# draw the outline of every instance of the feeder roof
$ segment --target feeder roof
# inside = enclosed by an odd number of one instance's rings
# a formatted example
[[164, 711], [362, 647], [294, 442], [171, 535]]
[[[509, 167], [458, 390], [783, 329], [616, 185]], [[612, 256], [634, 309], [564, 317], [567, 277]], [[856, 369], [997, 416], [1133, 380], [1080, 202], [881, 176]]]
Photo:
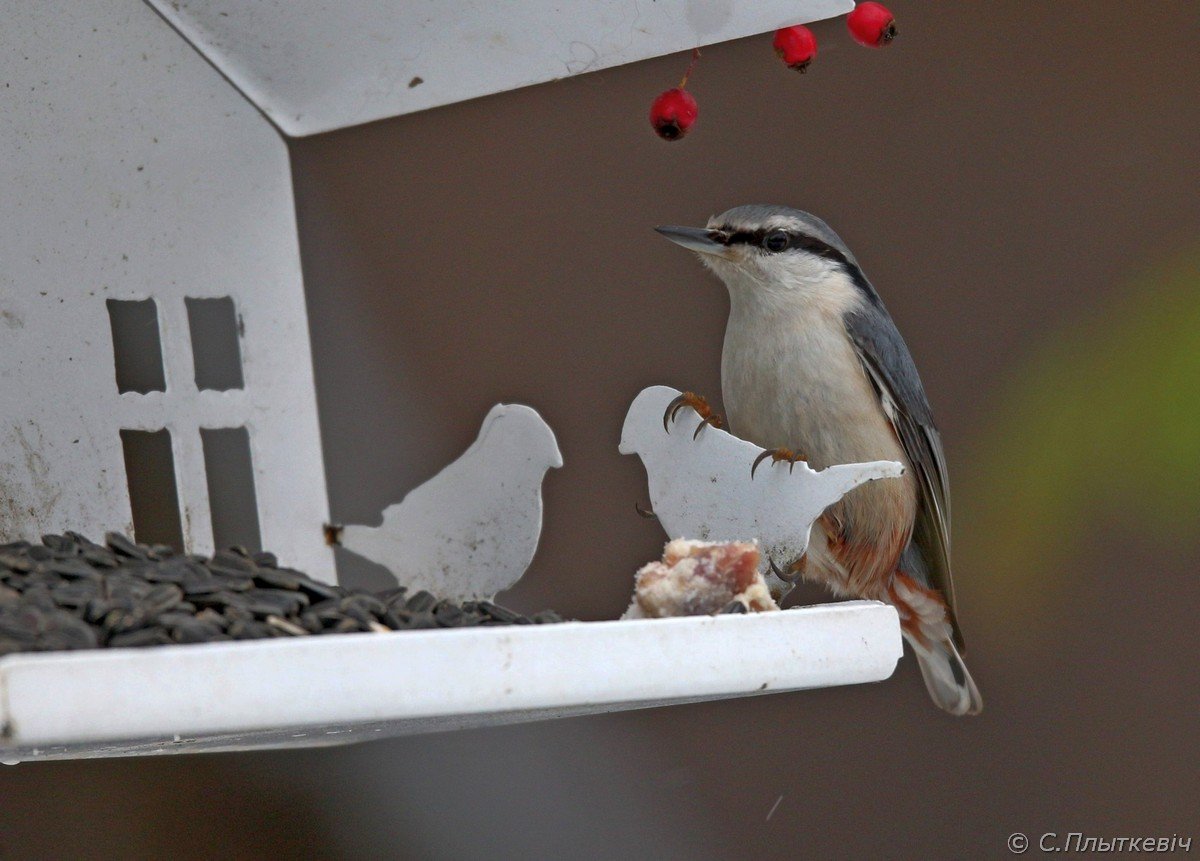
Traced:
[[476, 0], [411, 0], [403, 3], [380, 0], [262, 0], [234, 5], [223, 0], [149, 0], [147, 1], [287, 135], [304, 136], [413, 112], [846, 13], [854, 6], [852, 0], [757, 0], [753, 3], [735, 3], [730, 0], [590, 0], [586, 3], [543, 0], [504, 3]]

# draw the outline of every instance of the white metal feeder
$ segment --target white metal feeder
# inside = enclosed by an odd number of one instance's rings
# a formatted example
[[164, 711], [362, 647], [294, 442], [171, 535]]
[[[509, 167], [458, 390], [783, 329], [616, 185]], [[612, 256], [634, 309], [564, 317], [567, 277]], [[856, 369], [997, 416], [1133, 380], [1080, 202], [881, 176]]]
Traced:
[[[240, 504], [259, 542], [289, 564], [332, 583], [337, 575], [324, 532], [328, 510], [287, 148], [281, 135], [313, 134], [844, 13], [851, 0], [766, 0], [751, 4], [670, 0], [638, 5], [619, 2], [488, 4], [441, 0], [402, 5], [369, 0], [265, 0], [252, 4], [156, 0], [7, 3], [0, 56], [4, 203], [0, 217], [0, 542], [68, 530], [137, 532], [141, 472], [159, 465], [174, 478], [177, 542], [195, 554], [240, 541], [221, 511]], [[897, 618], [890, 606], [855, 602], [768, 614], [300, 638], [285, 640], [17, 655], [0, 658], [0, 757], [2, 761], [335, 743], [379, 736], [884, 679], [902, 653]], [[866, 464], [862, 480], [883, 476], [891, 467]], [[512, 496], [532, 525], [531, 497]]]

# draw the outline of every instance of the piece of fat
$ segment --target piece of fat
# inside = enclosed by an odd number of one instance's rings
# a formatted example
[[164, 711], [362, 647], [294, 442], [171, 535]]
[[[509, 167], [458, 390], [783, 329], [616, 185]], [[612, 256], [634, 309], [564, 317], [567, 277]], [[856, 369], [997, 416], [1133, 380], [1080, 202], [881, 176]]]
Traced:
[[633, 602], [622, 618], [629, 619], [715, 614], [724, 611], [733, 601], [739, 601], [751, 612], [779, 610], [759, 569], [759, 549], [756, 541], [709, 542], [677, 538], [665, 546], [662, 560], [648, 563], [636, 573]]

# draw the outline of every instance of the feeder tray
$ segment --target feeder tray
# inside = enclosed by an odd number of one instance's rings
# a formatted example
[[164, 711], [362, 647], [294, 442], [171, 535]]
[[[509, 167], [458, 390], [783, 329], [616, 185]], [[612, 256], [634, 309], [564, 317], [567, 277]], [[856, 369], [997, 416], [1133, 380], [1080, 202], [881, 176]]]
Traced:
[[891, 676], [901, 652], [898, 622], [893, 608], [871, 602], [850, 602], [762, 614], [467, 629], [333, 635], [301, 639], [7, 656], [0, 661], [0, 761], [14, 761], [193, 751], [221, 751], [326, 745], [406, 734], [495, 725], [781, 691], [878, 681]]

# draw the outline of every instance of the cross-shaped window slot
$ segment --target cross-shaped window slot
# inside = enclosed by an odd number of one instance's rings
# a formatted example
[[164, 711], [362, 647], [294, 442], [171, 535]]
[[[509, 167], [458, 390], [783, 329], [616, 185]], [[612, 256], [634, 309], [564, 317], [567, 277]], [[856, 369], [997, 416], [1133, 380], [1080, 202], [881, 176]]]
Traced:
[[[199, 429], [215, 547], [241, 546], [256, 553], [262, 547], [249, 434], [246, 426]], [[183, 500], [179, 496], [171, 431], [161, 430], [120, 429], [135, 539], [143, 543], [168, 545], [181, 550], [185, 547], [182, 523]], [[194, 362], [196, 390], [224, 391], [244, 388], [240, 343], [241, 325], [232, 297], [184, 298]], [[144, 394], [166, 391], [164, 361], [156, 300], [111, 300], [107, 301], [113, 340], [117, 391]], [[170, 398], [191, 398], [187, 387], [173, 391]]]

